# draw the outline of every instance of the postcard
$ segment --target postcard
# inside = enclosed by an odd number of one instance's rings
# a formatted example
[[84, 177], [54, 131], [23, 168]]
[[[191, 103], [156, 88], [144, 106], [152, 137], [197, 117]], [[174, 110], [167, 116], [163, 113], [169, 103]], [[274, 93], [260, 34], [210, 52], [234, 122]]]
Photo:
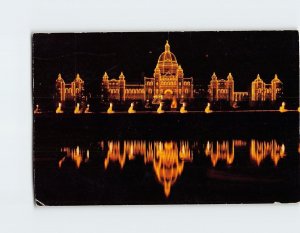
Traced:
[[35, 203], [40, 206], [65, 205], [194, 204], [299, 202], [300, 198], [299, 85], [299, 37], [297, 31], [189, 31], [183, 32], [50, 33], [33, 33], [32, 38], [33, 132], [33, 170]]

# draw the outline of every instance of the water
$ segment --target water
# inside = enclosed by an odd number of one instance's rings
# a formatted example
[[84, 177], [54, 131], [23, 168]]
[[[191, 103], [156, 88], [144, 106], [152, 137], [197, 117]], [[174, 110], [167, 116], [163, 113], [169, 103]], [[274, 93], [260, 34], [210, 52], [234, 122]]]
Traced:
[[[228, 203], [294, 202], [299, 200], [299, 154], [300, 150], [298, 135], [298, 113], [272, 115], [272, 119], [264, 123], [252, 121], [256, 119], [269, 119], [267, 113], [259, 115], [241, 115], [236, 116], [225, 114], [216, 117], [222, 120], [213, 122], [204, 115], [183, 114], [179, 115], [166, 114], [163, 118], [157, 118], [158, 114], [153, 116], [133, 117], [126, 115], [120, 121], [120, 115], [112, 117], [100, 116], [77, 117], [71, 116], [65, 117], [44, 116], [35, 118], [34, 139], [34, 167], [36, 199], [47, 205], [129, 204], [157, 204]], [[233, 119], [225, 124], [227, 119]], [[174, 131], [169, 133], [170, 127]], [[196, 119], [199, 124], [194, 124]], [[248, 121], [247, 125], [242, 123]]]

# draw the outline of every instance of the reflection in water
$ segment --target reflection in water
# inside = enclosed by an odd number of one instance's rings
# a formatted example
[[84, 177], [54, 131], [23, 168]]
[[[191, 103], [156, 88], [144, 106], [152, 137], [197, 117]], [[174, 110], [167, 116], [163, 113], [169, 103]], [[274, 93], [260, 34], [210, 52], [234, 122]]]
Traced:
[[278, 163], [278, 162], [281, 158], [285, 157], [285, 145], [283, 144], [279, 144], [276, 140], [266, 141], [251, 140], [250, 152], [250, 156], [253, 161], [255, 161], [258, 166], [260, 165], [262, 161], [266, 159], [267, 156], [271, 156], [270, 157], [273, 162], [276, 167]]
[[[286, 157], [285, 145], [277, 142], [275, 139], [268, 141], [261, 141], [252, 139], [248, 148], [247, 141], [239, 140], [227, 140], [207, 141], [205, 144], [199, 141], [190, 142], [188, 141], [156, 141], [136, 140], [114, 141], [99, 141], [100, 151], [105, 154], [104, 161], [104, 169], [107, 170], [110, 164], [115, 163], [119, 165], [122, 170], [126, 162], [134, 160], [138, 157], [143, 159], [145, 165], [149, 164], [152, 165], [154, 173], [158, 181], [164, 188], [164, 192], [166, 197], [170, 196], [171, 188], [179, 178], [183, 171], [185, 162], [192, 162], [193, 158], [193, 151], [200, 156], [203, 152], [203, 147], [205, 156], [210, 158], [212, 166], [215, 167], [219, 161], [224, 161], [228, 165], [232, 165], [234, 161], [237, 152], [242, 154], [246, 153], [235, 149], [239, 147], [243, 147], [247, 154], [250, 155], [250, 160], [255, 162], [258, 167], [268, 156], [272, 161], [276, 167], [280, 159]], [[66, 155], [57, 163], [60, 169], [65, 162], [70, 161], [74, 164], [76, 168], [80, 168], [81, 164], [89, 160], [89, 150], [80, 149], [78, 145], [77, 147], [64, 147], [60, 149]], [[299, 153], [300, 151], [300, 142], [299, 144]]]
[[246, 142], [241, 140], [232, 140], [231, 142], [227, 140], [228, 141], [220, 141], [212, 142], [208, 141], [206, 144], [205, 151], [205, 156], [210, 157], [213, 167], [215, 167], [218, 161], [221, 160], [226, 161], [227, 165], [231, 165], [233, 163], [234, 159], [234, 148], [237, 147], [246, 146]]
[[[120, 141], [109, 141], [107, 142], [108, 146], [106, 157], [104, 160], [104, 167], [106, 170], [110, 162], [118, 162], [120, 165], [121, 169], [124, 167], [126, 159], [127, 156], [128, 160], [132, 160], [138, 155], [146, 155], [146, 144], [144, 141], [140, 141], [136, 140], [137, 141], [126, 141], [122, 144], [122, 146]], [[104, 150], [104, 141], [101, 141], [100, 144], [101, 149]]]
[[[227, 166], [233, 164], [235, 153], [235, 147], [243, 147], [247, 145], [247, 141], [237, 140], [225, 140], [223, 141], [217, 141], [207, 142], [205, 148], [205, 156], [210, 157], [213, 167], [217, 166], [218, 161], [226, 161]], [[252, 139], [250, 143], [250, 159], [256, 163], [258, 167], [264, 159], [265, 160], [269, 155], [275, 166], [277, 166], [280, 159], [285, 158], [285, 144], [279, 144], [276, 140], [266, 141], [261, 141]]]
[[156, 176], [158, 180], [164, 187], [164, 192], [167, 198], [170, 194], [171, 186], [175, 183], [178, 177], [182, 174], [184, 166], [185, 161], [192, 161], [191, 152], [189, 146], [187, 142], [180, 142], [180, 146], [179, 149], [177, 143], [173, 142], [166, 142], [164, 143], [160, 142], [158, 143], [154, 143], [155, 151], [153, 162], [153, 166]]
[[[65, 153], [67, 154], [60, 160], [59, 160], [58, 164], [59, 168], [61, 168], [63, 163], [67, 160], [71, 159], [70, 160], [75, 163], [76, 167], [79, 168], [82, 162], [87, 162], [89, 159], [89, 150], [86, 151], [86, 154], [85, 151], [79, 148], [79, 146], [75, 147], [77, 148], [64, 147], [60, 150]], [[85, 156], [83, 155], [85, 154]]]
[[[192, 153], [189, 147], [189, 143], [186, 141], [181, 141], [178, 143], [173, 141], [165, 142], [157, 141], [153, 142], [139, 141], [124, 141], [122, 145], [121, 145], [120, 141], [108, 141], [108, 149], [106, 157], [104, 160], [104, 166], [106, 170], [110, 162], [119, 162], [121, 169], [124, 167], [126, 159], [131, 160], [135, 159], [136, 156], [143, 156], [145, 164], [152, 163], [154, 171], [158, 181], [164, 186], [164, 191], [167, 198], [170, 194], [171, 186], [175, 183], [178, 177], [182, 174], [185, 161], [192, 161]], [[104, 148], [104, 142], [100, 142], [101, 148]]]

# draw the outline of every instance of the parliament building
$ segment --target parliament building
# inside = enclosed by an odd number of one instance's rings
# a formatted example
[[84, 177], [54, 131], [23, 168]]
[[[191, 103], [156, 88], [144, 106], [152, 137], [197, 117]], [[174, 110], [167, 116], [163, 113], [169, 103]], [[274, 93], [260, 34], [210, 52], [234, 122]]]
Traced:
[[82, 96], [84, 91], [84, 81], [81, 79], [79, 74], [77, 74], [74, 80], [70, 83], [65, 83], [64, 79], [62, 78], [61, 74], [58, 74], [58, 78], [56, 80], [56, 94], [57, 100], [58, 98], [60, 102], [71, 101], [75, 101], [79, 100]]
[[[100, 95], [109, 101], [115, 101], [137, 100], [150, 101], [153, 103], [158, 103], [162, 100], [189, 100], [194, 98], [194, 85], [192, 77], [185, 77], [183, 69], [178, 63], [175, 55], [171, 52], [169, 43], [166, 41], [164, 52], [160, 54], [152, 77], [144, 77], [144, 84], [127, 84], [125, 75], [121, 72], [118, 78], [110, 78], [106, 71], [102, 77]], [[251, 85], [248, 91], [235, 91], [234, 82], [234, 78], [230, 72], [226, 79], [218, 79], [216, 73], [213, 73], [207, 91], [207, 97], [209, 102], [213, 102], [224, 101], [229, 103], [233, 106], [238, 102], [248, 101], [255, 102], [276, 101], [282, 97], [283, 91], [283, 84], [276, 74], [270, 83], [266, 83], [261, 79], [259, 73]], [[69, 83], [65, 83], [60, 73], [56, 81], [56, 98], [59, 102], [72, 101], [79, 102], [84, 100], [84, 82], [78, 73], [73, 81]]]
[[280, 81], [278, 77], [275, 73], [275, 77], [272, 80], [270, 84], [265, 83], [260, 77], [259, 73], [256, 79], [252, 82], [251, 89], [251, 101], [275, 101], [279, 98], [282, 97], [283, 89], [281, 79]]
[[140, 85], [136, 84], [127, 84], [125, 76], [122, 71], [118, 79], [114, 78], [110, 79], [107, 73], [105, 72], [102, 79], [102, 85], [107, 92], [109, 100], [118, 100], [122, 101], [129, 100], [148, 100], [153, 101], [157, 100], [174, 99], [172, 98], [181, 99], [189, 99], [193, 98], [193, 78], [191, 77], [188, 78], [184, 77], [184, 73], [182, 67], [178, 63], [175, 55], [171, 52], [168, 40], [165, 45], [165, 51], [159, 56], [157, 64], [154, 70], [153, 77], [144, 77], [144, 84]]
[[257, 102], [271, 101], [275, 101], [282, 97], [283, 89], [283, 84], [276, 74], [275, 75], [270, 84], [265, 83], [260, 77], [259, 73], [256, 78], [251, 84], [251, 93], [238, 91], [240, 92], [235, 91], [234, 85], [234, 81], [233, 77], [231, 73], [228, 74], [227, 79], [218, 79], [217, 75], [214, 73], [212, 74], [210, 83], [208, 86], [208, 100], [211, 102], [222, 101], [226, 101], [232, 104], [236, 102], [246, 101]]

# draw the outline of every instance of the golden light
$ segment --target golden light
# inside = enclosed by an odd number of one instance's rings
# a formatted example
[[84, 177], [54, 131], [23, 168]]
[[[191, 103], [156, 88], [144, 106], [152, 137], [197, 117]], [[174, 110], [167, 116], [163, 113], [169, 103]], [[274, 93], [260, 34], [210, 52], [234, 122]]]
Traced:
[[183, 102], [181, 108], [180, 109], [180, 113], [186, 113], [189, 112], [185, 109], [186, 105], [186, 104], [187, 103]]
[[85, 114], [89, 114], [93, 112], [90, 111], [90, 105], [88, 103], [87, 106], [84, 112]]
[[283, 113], [287, 111], [287, 109], [285, 109], [285, 107], [286, 103], [284, 102], [282, 102], [282, 104], [279, 109], [280, 112]]
[[153, 165], [153, 169], [158, 182], [162, 184], [164, 188], [164, 193], [167, 198], [170, 194], [171, 188], [175, 183], [178, 178], [182, 173], [184, 167], [184, 163], [188, 161], [192, 161], [192, 153], [189, 147], [189, 143], [186, 141], [179, 141], [179, 148], [177, 142], [169, 141], [171, 142], [163, 142], [159, 141], [151, 142], [146, 143], [145, 141], [136, 140], [132, 141], [124, 141], [122, 148], [119, 141], [108, 141], [108, 149], [106, 157], [104, 160], [104, 166], [106, 170], [111, 162], [115, 162], [119, 163], [121, 169], [125, 166], [126, 160], [134, 160], [138, 156], [144, 157], [144, 163], [147, 164], [149, 163]]
[[157, 110], [157, 113], [160, 114], [164, 113], [164, 110], [162, 109], [163, 105], [163, 102], [160, 102], [159, 106]]
[[75, 109], [74, 110], [74, 114], [80, 114], [81, 112], [80, 108], [80, 104], [78, 103], [77, 102]]
[[211, 162], [214, 168], [217, 165], [218, 161], [226, 161], [227, 166], [228, 165], [230, 165], [233, 163], [234, 159], [234, 142], [233, 140], [230, 144], [229, 141], [223, 141], [219, 142], [219, 141], [214, 142], [210, 142], [208, 141], [205, 148], [205, 155], [211, 159]]
[[188, 145], [185, 143], [181, 144], [181, 148], [178, 149], [177, 143], [172, 141], [168, 142], [156, 144], [156, 149], [155, 147], [156, 153], [153, 162], [153, 166], [156, 176], [158, 180], [164, 187], [164, 192], [166, 197], [169, 197], [171, 191], [171, 187], [174, 185], [178, 178], [183, 172], [184, 166], [185, 161], [192, 161], [191, 151], [186, 147]]
[[283, 144], [280, 145], [276, 140], [266, 141], [260, 141], [251, 139], [250, 152], [250, 156], [252, 161], [254, 161], [259, 167], [263, 160], [264, 160], [269, 156], [273, 162], [275, 166], [277, 166], [280, 159], [284, 158], [286, 154], [285, 151], [285, 145]]
[[207, 105], [204, 112], [207, 113], [212, 113], [212, 110], [210, 108], [210, 103], [207, 103]]
[[134, 103], [131, 103], [131, 104], [128, 110], [128, 113], [133, 114], [131, 113], [136, 113], [136, 111], [134, 109]]
[[175, 97], [173, 97], [171, 105], [171, 109], [177, 109], [177, 101]]
[[56, 114], [62, 114], [63, 112], [62, 108], [62, 104], [59, 102], [58, 106], [56, 110]]
[[110, 103], [108, 110], [107, 108], [107, 113], [110, 114], [114, 113], [113, 108], [113, 103]]
[[108, 166], [110, 162], [110, 161], [115, 162], [119, 162], [120, 166], [120, 167], [122, 170], [125, 164], [126, 159], [126, 155], [125, 151], [121, 152], [120, 147], [120, 143], [119, 141], [115, 142], [111, 141], [108, 141], [108, 149], [106, 157], [104, 160], [104, 167], [106, 170]]
[[[119, 78], [115, 78], [109, 79], [108, 74], [105, 72], [102, 79], [102, 86], [107, 91], [109, 100], [119, 100], [123, 101], [128, 100], [150, 100], [156, 103], [162, 99], [167, 99], [171, 100], [174, 96], [176, 100], [180, 98], [189, 99], [193, 99], [193, 77], [184, 77], [184, 73], [180, 64], [178, 64], [176, 57], [171, 51], [169, 42], [166, 40], [165, 48], [158, 58], [157, 63], [154, 69], [154, 74], [150, 77], [144, 77], [144, 84], [128, 84], [122, 71]], [[178, 108], [174, 102], [171, 109]]]
[[67, 159], [71, 159], [71, 161], [73, 161], [76, 167], [76, 168], [80, 168], [82, 162], [86, 162], [85, 163], [89, 161], [89, 150], [86, 151], [86, 155], [84, 157], [84, 151], [79, 148], [81, 147], [77, 146], [74, 150], [74, 148], [66, 147], [62, 148], [62, 152], [66, 153], [66, 154], [63, 158], [59, 160], [58, 165], [59, 168], [61, 168], [63, 164], [66, 160]]

